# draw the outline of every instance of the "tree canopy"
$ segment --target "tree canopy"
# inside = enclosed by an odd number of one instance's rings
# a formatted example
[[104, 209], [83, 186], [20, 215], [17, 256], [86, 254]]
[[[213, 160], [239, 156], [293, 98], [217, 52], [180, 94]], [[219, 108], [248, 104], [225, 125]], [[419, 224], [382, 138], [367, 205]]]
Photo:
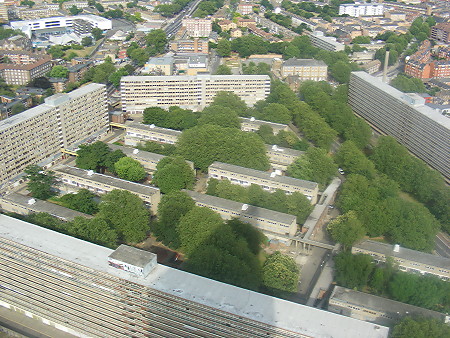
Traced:
[[198, 121], [198, 125], [202, 125], [209, 124], [218, 125], [224, 127], [234, 127], [240, 129], [240, 120], [237, 113], [229, 107], [218, 106], [213, 104], [205, 108], [202, 112], [201, 116]]
[[69, 71], [68, 70], [66, 67], [59, 65], [57, 65], [53, 67], [49, 74], [50, 77], [61, 78], [67, 78], [68, 76]]
[[147, 175], [147, 174], [144, 168], [140, 163], [140, 162], [136, 160], [129, 157], [121, 157], [116, 163], [115, 161], [114, 167], [117, 174], [120, 178], [131, 181], [136, 182], [142, 181]]
[[441, 322], [435, 319], [426, 319], [424, 318], [414, 319], [410, 317], [404, 317], [401, 322], [394, 326], [392, 334], [392, 338], [424, 338], [428, 337], [441, 338], [445, 338], [450, 336], [450, 327], [444, 323]]
[[53, 184], [56, 183], [56, 179], [54, 173], [51, 171], [44, 172], [42, 167], [36, 165], [32, 165], [27, 167], [24, 171], [26, 175], [27, 183], [27, 188], [35, 198], [45, 200], [56, 194], [52, 189]]
[[191, 128], [197, 125], [197, 121], [199, 114], [189, 110], [174, 106], [170, 107], [168, 111], [159, 107], [149, 107], [144, 110], [144, 118], [143, 122], [146, 124], [153, 124], [160, 127], [178, 130], [182, 130]]
[[357, 217], [356, 212], [350, 210], [349, 212], [339, 216], [328, 224], [327, 229], [330, 233], [333, 239], [337, 242], [342, 244], [345, 248], [349, 248], [357, 241], [363, 238], [363, 237], [367, 233], [362, 224]]
[[162, 193], [166, 194], [174, 191], [178, 191], [182, 189], [192, 189], [195, 176], [194, 172], [187, 162], [182, 158], [177, 156], [175, 157], [165, 157], [158, 162], [153, 178], [153, 183], [159, 187]]
[[263, 266], [263, 285], [269, 292], [275, 296], [284, 294], [285, 293], [292, 293], [297, 291], [299, 278], [299, 270], [296, 263], [291, 257], [284, 255], [278, 251], [268, 256]]
[[92, 192], [86, 189], [80, 189], [76, 193], [72, 193], [66, 194], [60, 197], [59, 200], [65, 207], [76, 210], [83, 213], [90, 214], [95, 214], [98, 210], [98, 203], [94, 199], [96, 195]]

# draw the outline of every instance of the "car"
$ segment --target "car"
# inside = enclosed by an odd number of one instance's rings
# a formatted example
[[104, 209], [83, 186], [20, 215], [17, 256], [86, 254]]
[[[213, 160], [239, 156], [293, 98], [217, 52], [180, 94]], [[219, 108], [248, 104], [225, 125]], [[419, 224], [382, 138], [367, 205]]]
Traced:
[[338, 168], [338, 172], [342, 175], [346, 174], [345, 173], [343, 169], [342, 168]]

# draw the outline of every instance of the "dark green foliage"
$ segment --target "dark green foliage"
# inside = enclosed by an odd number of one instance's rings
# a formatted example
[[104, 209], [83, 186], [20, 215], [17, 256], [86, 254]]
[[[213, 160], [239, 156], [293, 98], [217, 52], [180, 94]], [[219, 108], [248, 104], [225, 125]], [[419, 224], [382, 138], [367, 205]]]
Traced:
[[66, 67], [59, 65], [57, 65], [53, 67], [49, 74], [50, 77], [61, 78], [67, 78], [68, 76], [69, 71], [68, 70]]
[[390, 84], [394, 87], [403, 92], [408, 93], [422, 93], [426, 92], [426, 89], [423, 83], [420, 79], [416, 78], [409, 77], [405, 75], [399, 74], [398, 76], [393, 79], [392, 80]]
[[189, 160], [193, 161], [196, 168], [206, 171], [209, 165], [216, 161], [228, 163], [255, 169], [260, 170], [267, 170], [269, 166], [264, 144], [260, 137], [252, 133], [246, 133], [234, 128], [225, 128], [215, 125], [206, 124], [208, 125], [198, 126], [184, 131], [178, 140], [177, 153]]
[[96, 195], [90, 191], [86, 189], [80, 189], [77, 193], [73, 193], [64, 195], [59, 198], [59, 202], [61, 202], [65, 207], [76, 210], [83, 213], [90, 214], [95, 214], [98, 210], [98, 203], [94, 199]]
[[149, 107], [144, 110], [144, 124], [153, 124], [160, 127], [178, 130], [182, 130], [191, 128], [197, 125], [197, 121], [199, 114], [189, 110], [173, 106], [167, 111], [159, 107]]
[[166, 47], [167, 41], [166, 33], [161, 29], [151, 30], [145, 37], [146, 45], [146, 49], [149, 53], [151, 57], [152, 56], [163, 53], [164, 52]]
[[338, 167], [324, 149], [318, 148], [310, 147], [303, 156], [298, 158], [289, 166], [287, 171], [289, 175], [295, 178], [316, 182], [322, 185], [326, 185], [335, 174]]
[[260, 252], [262, 244], [267, 240], [265, 236], [256, 228], [249, 223], [245, 223], [237, 219], [234, 218], [225, 222], [229, 225], [236, 236], [241, 237], [245, 239], [251, 252], [256, 255]]
[[223, 57], [227, 57], [230, 56], [231, 52], [231, 44], [229, 40], [227, 39], [222, 39], [218, 42], [216, 50], [218, 55]]
[[366, 230], [358, 219], [355, 211], [350, 211], [339, 216], [328, 224], [327, 229], [330, 233], [334, 241], [335, 241], [343, 245], [344, 248], [350, 248], [354, 243], [363, 238], [366, 233]]
[[302, 224], [311, 212], [313, 208], [308, 199], [302, 194], [296, 192], [290, 195], [286, 195], [283, 191], [279, 190], [273, 193], [268, 192], [259, 186], [253, 185], [247, 188], [237, 185], [235, 185], [226, 180], [220, 181], [211, 178], [208, 182], [207, 194], [256, 206], [297, 216], [297, 223]]
[[224, 64], [220, 65], [219, 65], [215, 73], [215, 75], [231, 75], [232, 73], [231, 68], [227, 66]]
[[121, 157], [116, 163], [115, 161], [114, 167], [115, 171], [120, 178], [131, 181], [136, 182], [142, 181], [147, 175], [146, 171], [140, 162], [136, 160], [129, 157]]
[[11, 109], [11, 115], [15, 115], [20, 113], [26, 110], [28, 110], [27, 109], [24, 104], [23, 105], [20, 101], [19, 103], [16, 103]]
[[253, 62], [249, 62], [248, 65], [244, 64], [242, 66], [242, 70], [243, 74], [254, 75], [271, 75], [271, 69], [270, 65], [261, 62], [257, 64]]
[[115, 163], [119, 161], [122, 158], [127, 156], [120, 150], [115, 150], [111, 152], [109, 152], [104, 161], [104, 165], [108, 170], [110, 172], [113, 174], [117, 174], [116, 170], [115, 169]]
[[339, 285], [352, 289], [356, 288], [360, 290], [367, 284], [371, 273], [374, 268], [374, 264], [370, 256], [361, 254], [353, 255], [350, 252], [346, 251], [340, 253], [334, 258], [335, 262], [335, 279]]
[[100, 141], [94, 143], [89, 145], [80, 145], [77, 152], [76, 163], [77, 167], [88, 170], [95, 170], [99, 172], [106, 167], [108, 157], [111, 151], [107, 145]]
[[166, 157], [158, 162], [153, 178], [153, 183], [159, 187], [162, 193], [166, 194], [174, 191], [178, 191], [182, 189], [192, 189], [195, 176], [194, 172], [188, 164], [183, 158], [179, 157]]
[[240, 129], [240, 120], [238, 115], [235, 111], [230, 108], [216, 105], [210, 105], [203, 110], [201, 116], [198, 121], [198, 125], [212, 124], [224, 127], [232, 127]]
[[253, 35], [246, 35], [235, 39], [231, 41], [231, 49], [239, 54], [240, 57], [243, 58], [247, 57], [253, 54], [266, 54], [269, 50], [269, 42], [260, 37]]
[[99, 28], [96, 27], [92, 29], [91, 33], [94, 39], [97, 40], [101, 39], [103, 36], [103, 31]]
[[391, 335], [392, 338], [426, 338], [430, 337], [437, 338], [446, 338], [450, 336], [450, 327], [446, 324], [439, 321], [435, 319], [415, 318], [405, 317], [401, 322], [394, 326], [393, 331]]
[[370, 44], [371, 42], [371, 38], [367, 36], [357, 36], [359, 37], [355, 37], [352, 41], [353, 44]]
[[351, 141], [345, 141], [341, 146], [337, 152], [335, 158], [338, 165], [348, 174], [359, 174], [364, 176], [370, 179], [375, 177], [376, 173], [375, 167], [372, 161], [369, 160], [355, 144]]
[[218, 106], [225, 107], [229, 108], [235, 112], [240, 116], [246, 116], [247, 106], [245, 102], [235, 94], [231, 92], [227, 92], [223, 91], [217, 93], [212, 103], [211, 102], [211, 106]]
[[143, 202], [138, 196], [128, 191], [120, 190], [114, 190], [102, 196], [97, 216], [107, 221], [113, 229], [117, 232], [119, 239], [129, 243], [134, 243], [144, 240], [149, 229], [149, 218], [150, 214]]
[[263, 266], [263, 284], [265, 289], [271, 294], [275, 296], [281, 296], [287, 293], [292, 293], [297, 292], [299, 276], [299, 270], [296, 263], [291, 257], [284, 255], [277, 251], [269, 256], [267, 258]]
[[12, 89], [10, 85], [6, 84], [6, 83], [3, 78], [0, 77], [0, 95], [4, 95], [12, 97], [15, 97], [16, 95], [13, 89]]
[[170, 156], [174, 154], [176, 150], [175, 146], [171, 144], [162, 144], [155, 142], [150, 141], [146, 141], [143, 145], [142, 143], [138, 145], [137, 144], [137, 149], [150, 152], [159, 154], [167, 156]]
[[68, 223], [67, 226], [69, 234], [76, 237], [101, 245], [113, 248], [117, 247], [117, 234], [115, 230], [111, 229], [109, 223], [105, 220], [101, 218], [97, 218], [89, 219], [81, 217], [76, 217], [73, 221]]
[[268, 121], [276, 123], [287, 124], [291, 122], [292, 116], [290, 111], [286, 107], [286, 106], [280, 103], [270, 103], [265, 105], [263, 109], [255, 115], [256, 118], [261, 120]]
[[56, 194], [52, 189], [53, 185], [56, 181], [54, 173], [51, 171], [44, 172], [42, 167], [36, 165], [32, 165], [27, 167], [24, 171], [26, 175], [27, 183], [27, 188], [30, 192], [33, 197], [39, 199], [46, 200]]
[[86, 71], [86, 73], [84, 74], [82, 82], [84, 83], [88, 82], [103, 83], [105, 84], [109, 82], [109, 78], [116, 70], [116, 69], [112, 63], [108, 62], [105, 62], [101, 64], [93, 67]]
[[152, 224], [152, 231], [156, 237], [166, 245], [172, 248], [177, 249], [181, 245], [178, 231], [176, 227], [181, 217], [191, 210], [195, 205], [195, 203], [190, 196], [183, 192], [177, 191], [162, 196], [161, 201], [158, 206], [158, 221]]

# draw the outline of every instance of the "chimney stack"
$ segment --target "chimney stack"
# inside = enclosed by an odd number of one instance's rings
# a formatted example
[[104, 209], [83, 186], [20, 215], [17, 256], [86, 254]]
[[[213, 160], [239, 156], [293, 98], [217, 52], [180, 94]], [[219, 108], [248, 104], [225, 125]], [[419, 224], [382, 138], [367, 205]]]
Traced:
[[387, 74], [389, 58], [389, 52], [390, 54], [389, 50], [387, 50], [385, 56], [384, 66], [383, 75], [383, 82], [387, 83]]

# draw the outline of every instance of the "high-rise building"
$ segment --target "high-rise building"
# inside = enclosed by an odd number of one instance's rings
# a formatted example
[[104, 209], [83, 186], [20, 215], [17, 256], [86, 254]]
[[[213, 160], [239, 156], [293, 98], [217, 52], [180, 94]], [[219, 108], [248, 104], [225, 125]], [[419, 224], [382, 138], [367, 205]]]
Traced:
[[450, 120], [424, 104], [426, 100], [416, 94], [405, 94], [376, 78], [364, 72], [359, 71], [351, 73], [349, 88], [349, 103], [355, 112], [365, 119], [381, 132], [394, 137], [412, 153], [443, 174], [446, 178], [450, 178], [450, 153], [449, 149], [450, 131]]
[[86, 139], [95, 137], [96, 133], [107, 132], [108, 118], [105, 86], [100, 84], [90, 84], [66, 94], [56, 94], [45, 99], [45, 103], [8, 118], [0, 122], [0, 143], [3, 147], [0, 151], [0, 186], [17, 177], [28, 165], [37, 164], [50, 164], [58, 155], [62, 148], [71, 147]]
[[360, 3], [356, 3], [339, 5], [339, 15], [347, 14], [352, 17], [369, 16], [382, 16], [384, 12], [384, 5], [376, 3]]
[[212, 102], [217, 93], [221, 91], [233, 92], [250, 106], [254, 105], [257, 101], [264, 100], [270, 92], [270, 78], [266, 75], [202, 75], [192, 76], [126, 76], [121, 78], [121, 90], [123, 111], [128, 113], [135, 114], [143, 113], [144, 108], [158, 106], [164, 108], [168, 108], [171, 106], [178, 106], [189, 109], [200, 110]]
[[211, 19], [193, 18], [187, 18], [182, 20], [182, 24], [184, 28], [185, 28], [188, 35], [192, 37], [207, 37], [211, 34], [212, 30], [212, 23]]

